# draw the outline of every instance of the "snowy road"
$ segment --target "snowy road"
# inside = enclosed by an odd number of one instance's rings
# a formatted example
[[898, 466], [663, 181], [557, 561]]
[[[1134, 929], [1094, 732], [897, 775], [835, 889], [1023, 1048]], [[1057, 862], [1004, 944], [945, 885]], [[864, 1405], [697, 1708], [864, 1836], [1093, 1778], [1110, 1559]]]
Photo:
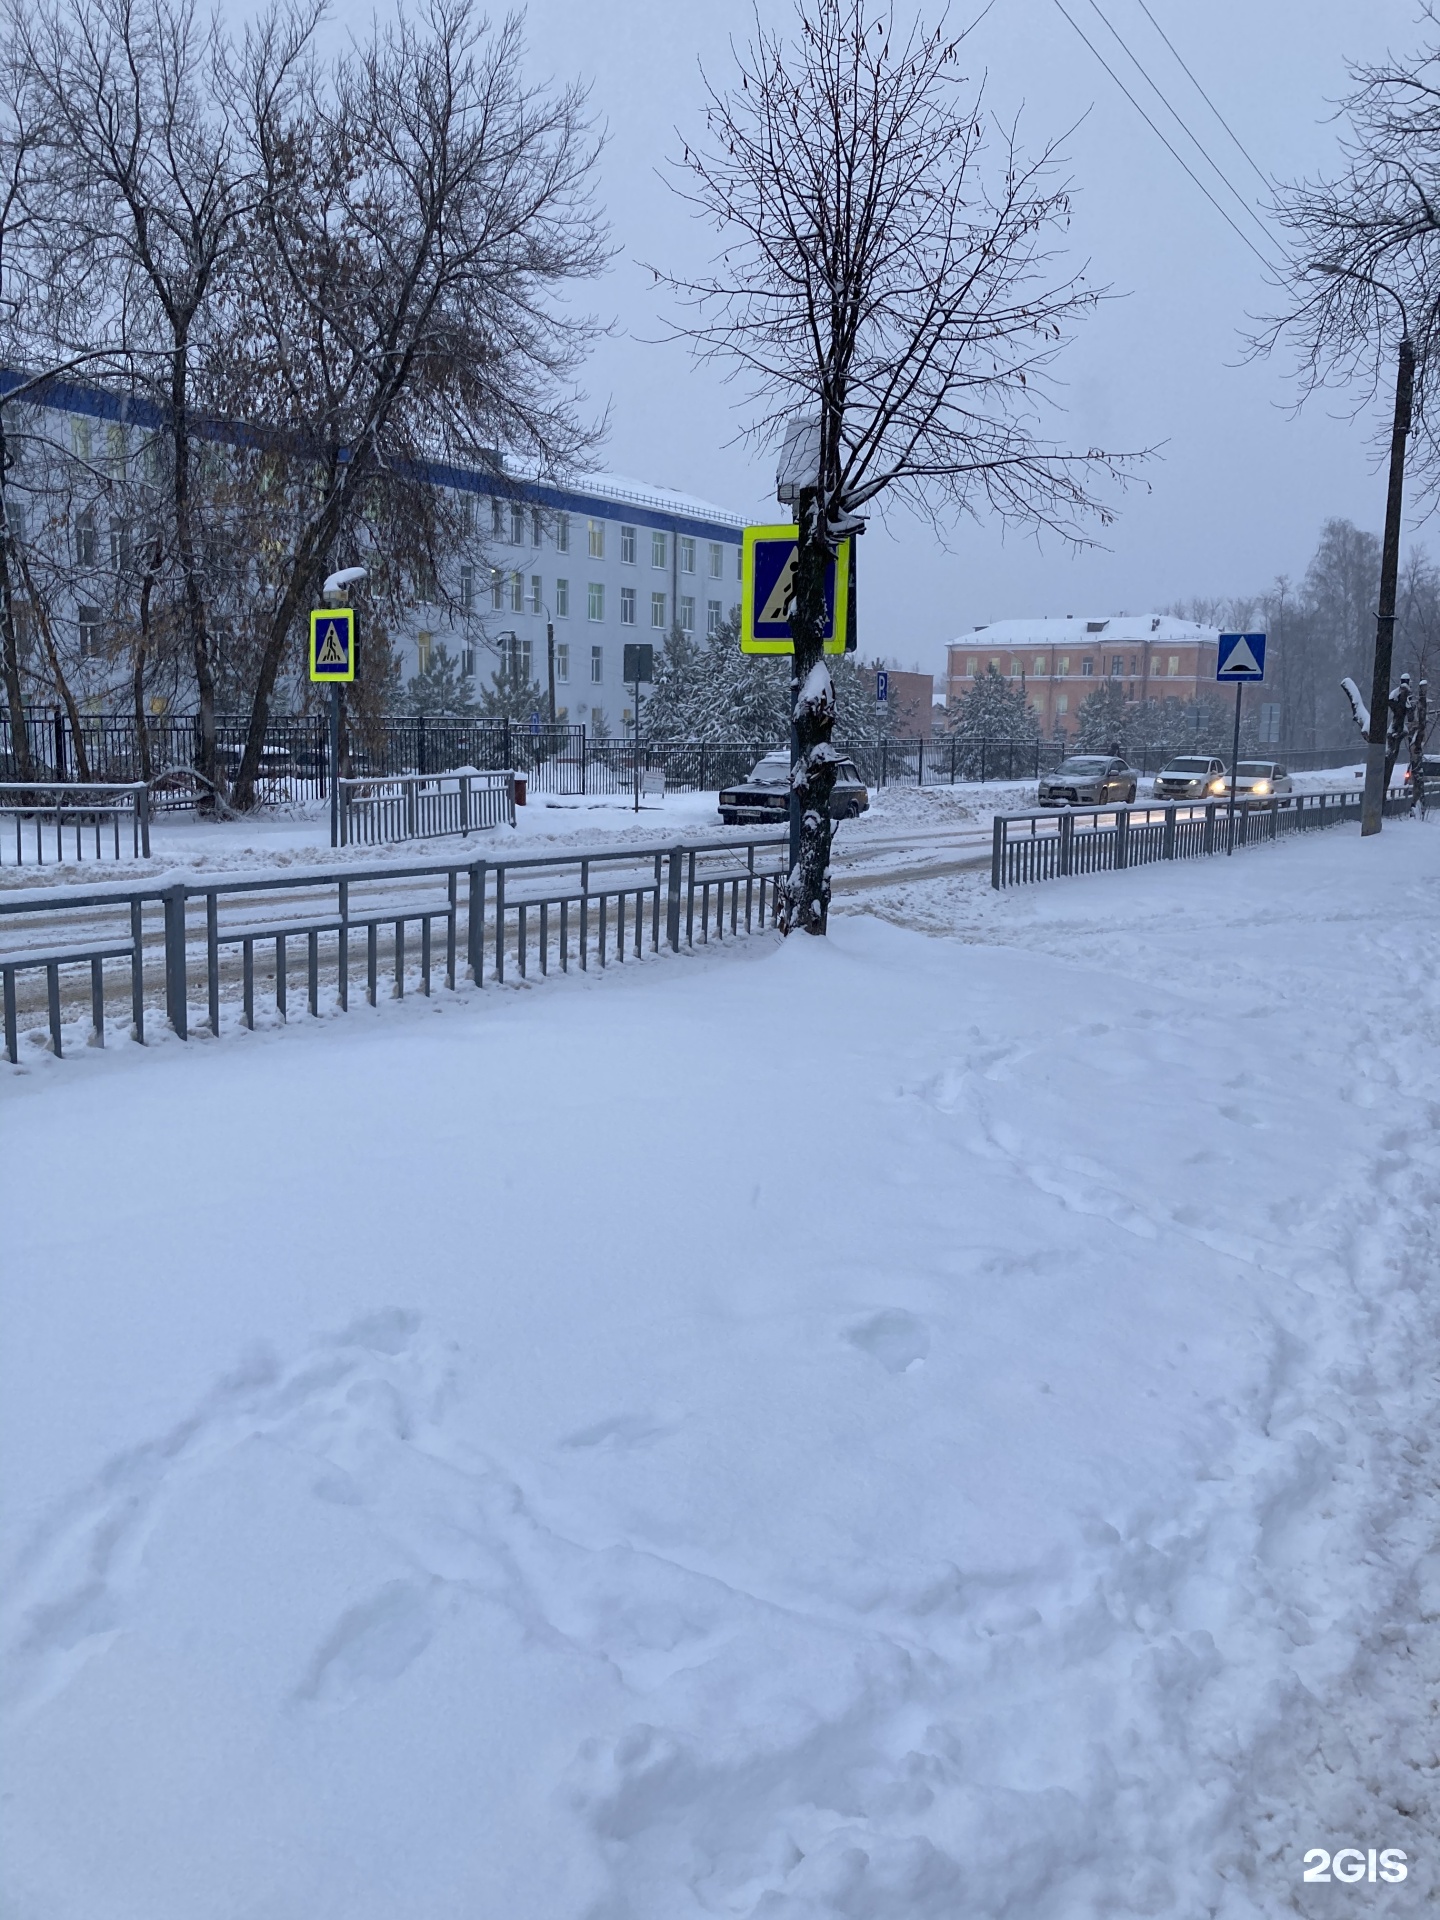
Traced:
[[[883, 877], [822, 943], [765, 939], [620, 975], [397, 1007], [202, 1047], [35, 1063], [3, 1078], [3, 1751], [0, 1907], [18, 1920], [699, 1920], [1094, 1920], [1429, 1912], [1440, 1888], [1440, 1545], [1436, 1200], [1440, 1198], [1440, 832], [1399, 822], [1365, 845], [1347, 828], [1245, 857], [991, 894], [983, 874]], [[1306, 1849], [1407, 1852], [1403, 1884], [1303, 1885]], [[806, 1191], [796, 1192], [780, 1149], [797, 1081], [823, 1124]]]

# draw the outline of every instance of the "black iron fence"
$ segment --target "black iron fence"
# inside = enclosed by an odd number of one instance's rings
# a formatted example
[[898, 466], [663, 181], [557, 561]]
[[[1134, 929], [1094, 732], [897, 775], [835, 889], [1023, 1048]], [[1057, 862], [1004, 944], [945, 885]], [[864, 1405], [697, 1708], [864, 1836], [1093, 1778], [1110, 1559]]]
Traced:
[[[523, 773], [533, 791], [558, 794], [630, 792], [638, 771], [662, 775], [669, 790], [713, 791], [744, 778], [773, 740], [712, 744], [594, 739], [584, 727], [507, 725], [463, 717], [407, 716], [387, 718], [363, 735], [351, 728], [340, 756], [342, 777], [374, 778], [445, 773], [465, 768]], [[1073, 747], [1063, 740], [933, 738], [843, 745], [870, 787], [1032, 780], [1055, 767]], [[134, 716], [83, 715], [77, 731], [62, 707], [26, 707], [23, 717], [33, 780], [135, 783], [146, 776], [147, 761]], [[262, 800], [325, 798], [329, 774], [326, 717], [319, 714], [275, 716], [267, 726], [259, 780]], [[200, 762], [198, 722], [193, 716], [164, 715], [146, 721], [149, 775], [194, 769]], [[1279, 760], [1295, 771], [1317, 770], [1361, 760], [1364, 745], [1354, 737], [1330, 747], [1291, 749], [1279, 745], [1257, 749], [1257, 757]], [[221, 715], [216, 721], [217, 765], [223, 781], [237, 773], [249, 728], [245, 715]], [[21, 778], [13, 717], [0, 707], [0, 780]], [[1148, 776], [1182, 751], [1212, 751], [1209, 740], [1182, 748], [1154, 749], [1130, 756], [1137, 769]], [[179, 788], [172, 804], [191, 804], [194, 792]]]

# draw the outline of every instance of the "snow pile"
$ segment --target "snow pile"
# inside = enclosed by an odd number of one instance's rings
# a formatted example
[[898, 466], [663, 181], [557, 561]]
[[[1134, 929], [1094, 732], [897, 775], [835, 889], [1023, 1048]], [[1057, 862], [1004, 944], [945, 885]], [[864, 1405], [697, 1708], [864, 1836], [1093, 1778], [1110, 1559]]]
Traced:
[[[679, 1920], [724, 1913], [764, 1920], [1075, 1920], [1342, 1911], [1420, 1912], [1435, 1890], [1437, 1638], [1434, 1237], [1439, 836], [1413, 825], [1364, 844], [1344, 830], [1235, 861], [1100, 877], [998, 897], [962, 874], [887, 905], [957, 939], [837, 913], [830, 941], [771, 942], [591, 979], [380, 1009], [274, 1034], [44, 1064], [4, 1080], [9, 1217], [4, 1300], [4, 1910], [28, 1920], [330, 1920]], [[1300, 1884], [1305, 1849], [1404, 1847], [1410, 1879], [1336, 1896]], [[803, 1091], [816, 1128], [807, 1178], [791, 1177], [780, 1132]]]

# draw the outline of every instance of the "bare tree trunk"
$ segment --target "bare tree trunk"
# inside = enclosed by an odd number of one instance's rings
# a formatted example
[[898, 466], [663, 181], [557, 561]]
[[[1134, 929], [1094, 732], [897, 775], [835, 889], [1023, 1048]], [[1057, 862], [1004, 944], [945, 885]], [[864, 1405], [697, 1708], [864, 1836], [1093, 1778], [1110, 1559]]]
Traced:
[[5, 476], [8, 454], [3, 427], [0, 423], [0, 667], [10, 719], [16, 774], [22, 780], [33, 778], [33, 760], [25, 718], [10, 562], [10, 535]]
[[1393, 649], [1406, 441], [1411, 425], [1415, 356], [1412, 341], [1406, 336], [1399, 346], [1385, 528], [1384, 532], [1370, 709], [1371, 726], [1368, 739], [1361, 831], [1363, 837], [1381, 832], [1384, 797], [1393, 756], [1387, 764], [1387, 740], [1390, 718], [1389, 699]]
[[188, 343], [183, 337], [177, 340], [172, 365], [171, 397], [173, 461], [173, 498], [177, 552], [181, 567], [186, 618], [199, 702], [199, 772], [211, 786], [219, 786], [216, 746], [215, 685], [206, 628], [204, 599], [194, 540], [190, 426], [188, 415], [187, 368]]
[[802, 929], [818, 936], [826, 932], [830, 899], [829, 863], [832, 834], [830, 800], [837, 771], [832, 740], [836, 705], [823, 650], [827, 616], [826, 583], [833, 559], [818, 491], [804, 490], [799, 503], [799, 541], [791, 629], [794, 646], [791, 681], [792, 721], [790, 820], [790, 866], [782, 900], [781, 925], [785, 933]]
[[153, 777], [153, 768], [144, 698], [144, 676], [149, 647], [153, 590], [163, 556], [161, 537], [157, 534], [142, 582], [139, 603], [139, 622], [132, 669], [133, 707], [141, 778], [148, 783]]
[[80, 781], [89, 782], [92, 777], [78, 705], [63, 670], [55, 644], [47, 610], [36, 590], [29, 567], [22, 552], [17, 554], [28, 599], [33, 609], [54, 684], [67, 713], [75, 746], [76, 768]]

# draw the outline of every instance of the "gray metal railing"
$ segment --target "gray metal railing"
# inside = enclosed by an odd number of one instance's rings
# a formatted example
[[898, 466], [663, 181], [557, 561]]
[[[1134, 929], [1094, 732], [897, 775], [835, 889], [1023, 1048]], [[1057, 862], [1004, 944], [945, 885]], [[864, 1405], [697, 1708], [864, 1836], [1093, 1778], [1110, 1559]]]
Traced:
[[[150, 857], [150, 793], [145, 783], [64, 783], [0, 782], [0, 864], [45, 864], [47, 835], [54, 864], [90, 859]], [[73, 856], [67, 852], [67, 842], [73, 846]]]
[[337, 784], [338, 845], [387, 845], [409, 839], [454, 836], [502, 825], [515, 826], [515, 776], [513, 771], [467, 771], [441, 775], [414, 775], [364, 779], [341, 779]]
[[291, 971], [303, 961], [308, 1011], [319, 1015], [323, 988], [333, 988], [333, 1005], [348, 1009], [353, 984], [375, 1005], [388, 975], [390, 997], [403, 997], [411, 979], [428, 995], [438, 968], [451, 989], [464, 974], [476, 985], [597, 965], [703, 944], [771, 924], [788, 851], [785, 838], [769, 837], [489, 861], [479, 860], [220, 878], [193, 885], [174, 878], [148, 888], [54, 889], [0, 897], [0, 977], [6, 1057], [18, 1062], [21, 1024], [48, 1024], [51, 1051], [62, 1054], [66, 1008], [89, 1003], [89, 1044], [104, 1046], [106, 984], [122, 974], [133, 1037], [144, 1043], [147, 1006], [154, 1005], [183, 1040], [191, 1033], [191, 986], [203, 978], [203, 1026], [218, 1038], [227, 1005], [240, 1026], [254, 1028], [257, 1004], [287, 1019]]
[[[1120, 870], [1167, 860], [1201, 857], [1270, 842], [1291, 833], [1325, 828], [1360, 819], [1362, 796], [1358, 788], [1237, 801], [1232, 816], [1228, 800], [1047, 810], [994, 816], [990, 883], [996, 889], [1093, 872]], [[1405, 791], [1393, 788], [1385, 802], [1386, 815], [1408, 814], [1413, 803]]]

